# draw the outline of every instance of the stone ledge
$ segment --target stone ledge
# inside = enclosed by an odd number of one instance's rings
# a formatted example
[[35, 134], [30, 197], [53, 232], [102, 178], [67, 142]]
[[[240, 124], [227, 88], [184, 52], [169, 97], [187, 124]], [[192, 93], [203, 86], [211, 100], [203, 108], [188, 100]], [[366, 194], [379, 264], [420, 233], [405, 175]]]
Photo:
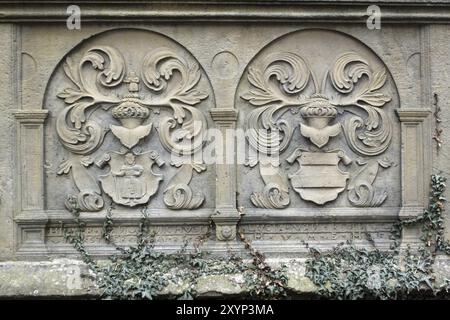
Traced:
[[47, 297], [54, 296], [63, 297], [98, 296], [98, 290], [92, 280], [93, 275], [84, 263], [78, 260], [72, 259], [57, 259], [50, 261], [31, 262], [17, 261], [0, 262], [0, 297]]
[[[99, 298], [99, 291], [93, 280], [93, 274], [82, 261], [72, 259], [56, 259], [51, 261], [39, 262], [32, 262], [12, 261], [0, 262], [0, 298], [10, 297], [33, 298], [55, 297], [62, 298], [68, 297], [77, 298]], [[195, 287], [199, 297], [230, 297], [243, 295], [248, 292], [242, 273], [233, 275], [206, 275], [199, 278]], [[311, 280], [305, 276], [305, 259], [285, 261], [277, 259], [268, 261], [273, 266], [285, 263], [287, 267], [288, 282], [287, 287], [291, 294], [299, 297], [313, 295], [318, 289]], [[445, 256], [438, 256], [435, 262], [434, 271], [437, 284], [442, 284], [445, 278], [450, 278], [450, 258]], [[181, 295], [189, 285], [188, 283], [171, 283], [161, 294], [165, 296]]]

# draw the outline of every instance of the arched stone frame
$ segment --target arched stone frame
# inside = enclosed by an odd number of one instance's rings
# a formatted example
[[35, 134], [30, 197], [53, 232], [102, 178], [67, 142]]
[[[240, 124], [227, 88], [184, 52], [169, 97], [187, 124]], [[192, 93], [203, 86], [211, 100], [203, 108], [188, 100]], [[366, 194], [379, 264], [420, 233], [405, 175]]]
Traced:
[[[288, 40], [295, 42], [295, 34], [314, 32], [326, 32], [339, 35], [344, 38], [352, 39], [356, 45], [355, 49], [361, 48], [378, 61], [378, 66], [384, 67], [393, 87], [395, 106], [390, 106], [389, 111], [391, 120], [402, 122], [394, 128], [402, 138], [397, 137], [396, 144], [397, 151], [396, 164], [380, 163], [381, 167], [394, 165], [398, 166], [401, 172], [397, 177], [400, 202], [393, 207], [388, 208], [378, 207], [386, 200], [381, 197], [378, 205], [376, 200], [367, 202], [364, 209], [351, 208], [343, 206], [336, 208], [330, 206], [322, 208], [320, 203], [312, 208], [299, 210], [281, 209], [290, 205], [281, 195], [279, 187], [273, 188], [273, 184], [283, 178], [281, 174], [276, 174], [274, 180], [266, 179], [266, 187], [270, 184], [265, 197], [263, 193], [259, 193], [260, 197], [253, 197], [263, 209], [256, 209], [246, 203], [244, 205], [246, 214], [242, 219], [242, 226], [248, 225], [248, 230], [260, 223], [268, 224], [326, 222], [392, 222], [399, 218], [413, 217], [423, 211], [425, 196], [424, 191], [427, 184], [421, 173], [425, 166], [424, 129], [421, 122], [430, 114], [428, 109], [400, 107], [399, 96], [393, 79], [383, 62], [373, 51], [356, 39], [347, 34], [325, 29], [303, 29], [285, 35], [273, 41], [261, 50], [247, 66], [243, 78], [249, 75], [249, 67], [259, 58], [260, 65], [265, 65], [262, 69], [254, 68], [250, 74], [253, 93], [243, 92], [237, 89], [235, 100], [239, 115], [238, 126], [249, 123], [247, 117], [243, 122], [242, 98], [253, 103], [253, 108], [263, 107], [269, 105], [264, 99], [270, 100], [274, 103], [280, 96], [268, 97], [271, 92], [264, 85], [266, 80], [264, 72], [268, 72], [282, 80], [280, 85], [289, 86], [292, 93], [300, 88], [304, 89], [308, 84], [304, 75], [290, 73], [294, 64], [297, 69], [302, 71], [310, 67], [314, 68], [314, 64], [310, 65], [304, 60], [302, 55], [295, 56], [295, 52], [283, 50], [283, 46], [276, 46], [284, 39], [285, 47]], [[354, 58], [354, 64], [360, 63], [365, 64], [365, 58], [358, 57], [357, 51], [354, 56], [350, 53], [340, 52], [341, 56], [335, 59], [341, 59], [341, 71], [347, 68], [348, 64], [352, 64], [350, 57]], [[305, 106], [312, 102], [319, 102], [321, 97], [316, 97], [315, 101], [308, 100], [308, 94], [305, 101], [285, 101], [289, 106], [301, 105]], [[382, 96], [376, 91], [384, 86], [383, 82], [367, 92]], [[330, 43], [324, 39], [324, 47], [317, 47], [317, 54], [322, 56], [321, 50], [329, 47]], [[265, 53], [272, 56], [272, 60], [263, 62], [261, 56]], [[389, 101], [369, 101], [382, 106]], [[247, 172], [238, 171], [237, 176], [244, 176], [248, 179]], [[277, 197], [279, 201], [279, 208], [270, 201]], [[247, 188], [243, 187], [238, 185], [238, 192], [243, 193]], [[320, 149], [323, 145], [316, 138], [315, 145]], [[305, 35], [303, 44], [308, 47], [308, 41]], [[406, 164], [407, 159], [412, 157], [416, 160]], [[283, 70], [283, 62], [277, 65], [274, 62], [283, 60], [285, 64]], [[338, 77], [334, 77], [334, 82], [343, 81]], [[275, 189], [277, 194], [268, 194]], [[373, 75], [375, 70], [368, 70]], [[371, 169], [376, 173], [379, 169]], [[241, 198], [237, 203], [243, 203]], [[276, 109], [268, 112], [277, 112]], [[376, 207], [368, 209], [371, 205]], [[285, 185], [285, 191], [289, 186]], [[330, 134], [329, 139], [334, 135]]]
[[[99, 107], [103, 103], [113, 103], [110, 107], [104, 109], [114, 110], [119, 127], [123, 127], [119, 108], [126, 102], [152, 109], [159, 115], [159, 108], [169, 107], [173, 112], [156, 124], [158, 131], [153, 130], [155, 136], [159, 134], [160, 144], [167, 153], [178, 146], [170, 141], [172, 133], [171, 128], [179, 126], [186, 130], [199, 128], [189, 124], [193, 113], [206, 121], [205, 127], [199, 130], [202, 136], [197, 149], [201, 154], [206, 141], [206, 126], [212, 126], [207, 110], [215, 106], [214, 94], [209, 79], [196, 59], [180, 44], [164, 35], [146, 29], [128, 28], [116, 28], [96, 34], [77, 45], [66, 54], [53, 71], [48, 81], [42, 109], [28, 110], [17, 110], [15, 114], [18, 124], [17, 144], [20, 148], [17, 153], [19, 163], [17, 177], [23, 177], [17, 185], [17, 193], [20, 205], [15, 219], [17, 224], [16, 249], [18, 254], [31, 255], [41, 255], [49, 252], [48, 241], [49, 233], [58, 233], [58, 237], [62, 231], [54, 222], [71, 224], [70, 212], [58, 209], [48, 209], [45, 171], [47, 164], [44, 159], [44, 149], [49, 147], [45, 134], [46, 127], [55, 130], [49, 122], [53, 121], [55, 126], [59, 115], [58, 109], [52, 110], [50, 118], [44, 127], [44, 121], [48, 114], [48, 95], [55, 95], [52, 85], [67, 80], [74, 88], [59, 90], [59, 100], [69, 106], [80, 101], [77, 95], [85, 94], [95, 101], [95, 95], [102, 97], [99, 101]], [[206, 170], [213, 174], [215, 168], [213, 164], [204, 165], [200, 163], [187, 169], [189, 159], [203, 159], [202, 153], [199, 157], [193, 156], [184, 162], [176, 163], [180, 157], [168, 157], [167, 166], [177, 168], [175, 172], [170, 172], [164, 184], [160, 184], [159, 191], [165, 196], [161, 200], [169, 211], [161, 213], [161, 208], [149, 209], [153, 223], [157, 226], [186, 225], [186, 234], [194, 238], [204, 233], [207, 228], [208, 220], [215, 208], [215, 197], [214, 190], [205, 190], [210, 193], [206, 207], [199, 192], [188, 188], [190, 181]], [[147, 69], [151, 69], [149, 74], [139, 74], [140, 80], [126, 79], [125, 69], [129, 61], [125, 61], [123, 53], [106, 43], [98, 45], [98, 40], [113, 34], [123, 37], [127, 33], [147, 34], [168, 46], [158, 46], [158, 41], [154, 42], [151, 52], [140, 52], [136, 49], [139, 61], [130, 61], [139, 71], [138, 63], [146, 64]], [[71, 143], [64, 135], [77, 128], [66, 128], [59, 126], [59, 142], [66, 143], [67, 154], [79, 155], [78, 174], [82, 175], [75, 184], [81, 194], [86, 194], [86, 190], [79, 190], [79, 186], [87, 185], [98, 197], [99, 191], [105, 196], [105, 191], [99, 182], [96, 187], [91, 184], [96, 177], [87, 174], [83, 167], [95, 164], [94, 158], [88, 159], [91, 153], [99, 149], [104, 136], [94, 139], [98, 146], [87, 146], [88, 152], [83, 153], [76, 143]], [[106, 214], [104, 202], [96, 198], [77, 205], [86, 221], [95, 226], [100, 225]], [[88, 63], [101, 68], [95, 78], [105, 82], [102, 91], [91, 92], [94, 87], [87, 78], [80, 79], [81, 68]], [[153, 194], [145, 198], [142, 203], [134, 203], [129, 206], [131, 212], [118, 212], [116, 218], [127, 226], [137, 223], [141, 217], [140, 209], [132, 210], [134, 206], [144, 204]], [[174, 77], [185, 84], [162, 103], [155, 101], [157, 92], [165, 90], [166, 80], [168, 84]], [[137, 138], [130, 142], [127, 135], [114, 134], [122, 146], [130, 150], [147, 137], [153, 125], [147, 125], [147, 129], [139, 133]], [[156, 94], [145, 103], [145, 98], [131, 96], [140, 82], [141, 87], [145, 83]], [[121, 84], [131, 89], [127, 94], [114, 92], [112, 99], [118, 101], [108, 101], [108, 95], [103, 95], [106, 88]], [[150, 162], [145, 163], [147, 167], [163, 165], [163, 161], [157, 156], [150, 152]], [[65, 161], [58, 172], [62, 174], [71, 172], [74, 164]], [[49, 250], [58, 252], [68, 247], [58, 241], [57, 247]], [[200, 112], [192, 108], [203, 101], [207, 101]], [[122, 47], [122, 51], [127, 41], [135, 41], [134, 37], [129, 35]], [[207, 89], [207, 93], [196, 90], [197, 85]], [[111, 58], [119, 60], [119, 64], [111, 66]], [[146, 188], [158, 186], [159, 181], [155, 181], [152, 186], [147, 183]], [[185, 194], [192, 196], [186, 201], [182, 201]], [[79, 89], [86, 89], [86, 85], [90, 89], [73, 93]], [[154, 173], [153, 177], [160, 177], [161, 173]], [[79, 71], [75, 65], [81, 61]], [[188, 211], [195, 208], [195, 214]], [[100, 167], [101, 159], [96, 159]], [[152, 46], [152, 41], [148, 41], [149, 46]], [[90, 115], [85, 115], [87, 121]]]

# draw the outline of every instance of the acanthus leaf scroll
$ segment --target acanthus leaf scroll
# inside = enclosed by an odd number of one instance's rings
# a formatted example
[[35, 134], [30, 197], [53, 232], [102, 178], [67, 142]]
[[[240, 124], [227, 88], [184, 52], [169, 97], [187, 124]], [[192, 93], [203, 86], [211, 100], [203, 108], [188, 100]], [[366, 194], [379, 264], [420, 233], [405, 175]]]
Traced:
[[[349, 190], [348, 197], [350, 204], [357, 206], [380, 206], [386, 198], [385, 192], [377, 195], [373, 185], [379, 165], [385, 168], [389, 167], [388, 161], [367, 160], [370, 164], [362, 167], [374, 175], [354, 174], [341, 170], [337, 163], [342, 162], [346, 167], [354, 162], [342, 149], [332, 150], [325, 148], [333, 137], [343, 134], [348, 146], [355, 154], [368, 159], [380, 155], [388, 149], [392, 139], [393, 126], [383, 107], [392, 98], [381, 91], [388, 79], [385, 68], [374, 70], [369, 63], [355, 52], [349, 52], [339, 55], [333, 64], [323, 76], [323, 80], [319, 82], [314, 70], [305, 59], [292, 52], [282, 52], [268, 55], [260, 64], [248, 68], [248, 81], [251, 88], [241, 97], [255, 107], [246, 117], [247, 140], [250, 147], [257, 155], [250, 156], [248, 164], [252, 167], [259, 165], [260, 173], [265, 185], [263, 193], [256, 192], [251, 195], [251, 200], [256, 207], [269, 208], [286, 208], [290, 202], [288, 180], [302, 199], [321, 205], [337, 198], [345, 189]], [[298, 123], [301, 136], [310, 144], [308, 148], [299, 147], [285, 160], [290, 164], [297, 162], [299, 167], [298, 171], [287, 176], [280, 168], [279, 155], [285, 151], [292, 139], [295, 126], [282, 116], [289, 110], [301, 116], [302, 121]], [[335, 122], [339, 113], [351, 113], [351, 118]], [[365, 113], [366, 118], [354, 111], [355, 108]], [[335, 92], [327, 95], [326, 87]]]
[[[144, 139], [149, 136], [154, 128], [158, 127], [157, 131], [161, 145], [177, 159], [169, 164], [178, 169], [174, 176], [169, 180], [164, 191], [164, 202], [169, 209], [193, 209], [198, 207], [205, 201], [202, 193], [193, 191], [189, 185], [194, 170], [199, 173], [205, 170], [201, 154], [203, 146], [206, 141], [207, 122], [205, 117], [195, 106], [208, 97], [207, 93], [196, 88], [202, 76], [198, 64], [194, 62], [189, 63], [170, 49], [166, 48], [158, 48], [144, 56], [139, 75], [132, 71], [128, 72], [125, 60], [119, 50], [111, 46], [98, 46], [88, 50], [77, 65], [69, 56], [62, 66], [66, 76], [76, 86], [65, 89], [57, 95], [68, 105], [57, 116], [56, 129], [60, 142], [73, 156], [61, 163], [58, 175], [71, 173], [79, 195], [69, 195], [65, 205], [70, 209], [78, 209], [84, 211], [100, 211], [104, 205], [103, 193], [109, 195], [113, 202], [130, 207], [148, 203], [153, 195], [158, 191], [160, 182], [164, 179], [164, 175], [152, 171], [154, 166], [162, 167], [165, 163], [155, 150], [145, 150]], [[103, 143], [105, 137], [110, 131], [122, 146], [122, 150], [110, 150], [94, 160], [94, 154]], [[96, 109], [102, 112], [110, 112], [112, 118], [108, 126], [104, 127], [91, 116]], [[109, 167], [109, 172], [96, 177], [88, 171], [90, 166], [95, 163], [99, 168]], [[168, 109], [170, 115], [158, 116], [163, 108]], [[128, 92], [124, 94], [118, 94], [125, 86]]]

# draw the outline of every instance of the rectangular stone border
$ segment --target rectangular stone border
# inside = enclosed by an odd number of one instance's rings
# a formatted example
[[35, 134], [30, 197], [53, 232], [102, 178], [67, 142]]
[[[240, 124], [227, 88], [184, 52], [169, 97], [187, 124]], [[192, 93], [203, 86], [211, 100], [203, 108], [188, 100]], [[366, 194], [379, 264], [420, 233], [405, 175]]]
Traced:
[[[388, 249], [392, 243], [390, 232], [392, 224], [397, 218], [398, 208], [385, 208], [381, 212], [372, 207], [369, 215], [360, 212], [355, 208], [351, 211], [339, 209], [317, 216], [300, 216], [292, 210], [284, 210], [282, 214], [262, 212], [255, 212], [251, 215], [243, 216], [239, 225], [239, 230], [244, 230], [244, 236], [253, 242], [254, 246], [269, 256], [304, 256], [308, 251], [304, 241], [310, 241], [312, 246], [323, 249], [329, 249], [349, 239], [361, 246], [372, 247], [366, 238], [365, 231], [374, 236], [377, 248]], [[72, 246], [63, 239], [62, 225], [70, 230], [76, 230], [76, 225], [70, 213], [66, 211], [53, 210], [49, 211], [27, 211], [14, 218], [17, 225], [17, 245], [16, 258], [21, 260], [32, 259], [42, 259], [50, 255], [79, 256]], [[211, 209], [204, 209], [193, 212], [186, 210], [176, 219], [169, 213], [158, 213], [158, 209], [150, 209], [150, 228], [161, 231], [157, 236], [156, 249], [168, 252], [179, 250], [186, 239], [189, 247], [203, 238], [202, 250], [223, 254], [227, 252], [233, 252], [237, 254], [245, 254], [244, 243], [237, 239], [230, 241], [209, 241], [205, 237], [210, 223]], [[80, 214], [80, 220], [86, 223], [86, 249], [95, 257], [105, 257], [115, 252], [114, 246], [103, 241], [101, 237], [102, 227], [105, 220], [105, 212], [87, 212]], [[112, 238], [121, 245], [135, 245], [138, 226], [142, 217], [139, 212], [114, 212], [113, 219], [115, 226]], [[267, 228], [275, 230], [279, 228], [291, 230], [285, 234], [278, 234], [271, 240], [271, 232]], [[258, 236], [261, 230], [267, 230], [267, 234]]]

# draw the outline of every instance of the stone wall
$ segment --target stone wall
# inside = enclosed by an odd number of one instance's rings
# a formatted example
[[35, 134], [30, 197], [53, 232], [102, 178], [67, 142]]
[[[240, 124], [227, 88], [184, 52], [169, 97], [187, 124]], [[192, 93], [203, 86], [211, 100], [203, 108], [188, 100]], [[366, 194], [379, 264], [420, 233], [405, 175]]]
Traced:
[[[446, 108], [450, 70], [447, 42], [450, 37], [450, 3], [446, 1], [414, 1], [380, 2], [381, 28], [368, 28], [367, 2], [355, 0], [351, 6], [337, 1], [318, 1], [314, 4], [293, 1], [250, 1], [239, 4], [193, 2], [115, 3], [107, 6], [81, 1], [81, 29], [67, 28], [67, 4], [46, 2], [21, 5], [10, 2], [0, 3], [0, 95], [2, 99], [0, 125], [0, 295], [96, 295], [95, 289], [80, 276], [87, 271], [79, 264], [77, 252], [63, 239], [64, 229], [74, 228], [72, 212], [80, 212], [80, 219], [86, 223], [86, 242], [92, 254], [102, 258], [115, 250], [100, 237], [106, 214], [112, 215], [115, 225], [113, 239], [121, 245], [134, 244], [142, 210], [146, 210], [156, 235], [156, 248], [169, 252], [206, 234], [212, 220], [214, 233], [203, 245], [206, 250], [221, 254], [245, 252], [236, 228], [274, 263], [294, 258], [301, 264], [307, 252], [304, 242], [324, 251], [348, 240], [361, 247], [389, 249], [392, 223], [420, 215], [427, 206], [431, 173], [449, 174], [448, 122]], [[313, 287], [293, 263], [290, 270], [290, 286], [298, 292], [309, 292]], [[204, 280], [204, 293], [240, 294], [233, 283], [215, 288], [216, 279]], [[402, 245], [416, 246], [420, 241], [418, 229], [410, 228], [403, 232]], [[68, 277], [68, 270], [76, 270], [74, 276]]]

